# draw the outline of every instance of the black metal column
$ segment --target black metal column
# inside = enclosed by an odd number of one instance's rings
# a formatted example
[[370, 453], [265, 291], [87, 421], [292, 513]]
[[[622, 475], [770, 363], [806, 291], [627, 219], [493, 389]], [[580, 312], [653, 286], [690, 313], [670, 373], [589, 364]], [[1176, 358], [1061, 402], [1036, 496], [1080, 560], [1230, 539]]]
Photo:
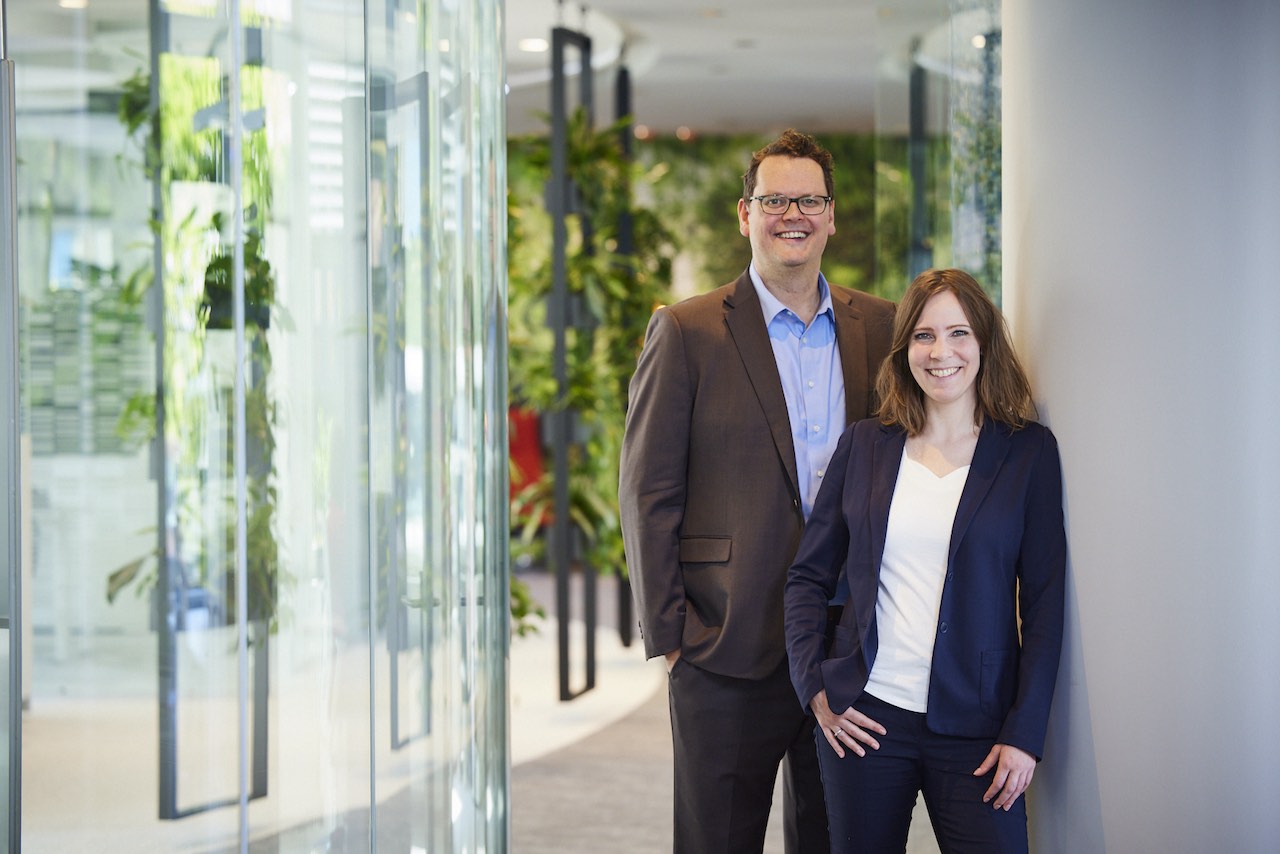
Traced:
[[[558, 391], [558, 406], [547, 414], [553, 457], [554, 495], [554, 517], [547, 551], [556, 575], [560, 700], [568, 700], [594, 688], [596, 672], [596, 589], [595, 568], [582, 567], [586, 658], [584, 687], [573, 691], [570, 676], [571, 564], [575, 545], [570, 516], [569, 483], [569, 452], [574, 440], [574, 413], [567, 407], [568, 377], [566, 333], [571, 326], [580, 325], [582, 311], [577, 311], [567, 281], [568, 216], [575, 208], [576, 191], [568, 171], [568, 121], [566, 48], [576, 48], [579, 58], [579, 104], [585, 111], [588, 124], [593, 122], [593, 104], [590, 37], [558, 26], [552, 30], [551, 145], [552, 174], [546, 200], [553, 223], [553, 285], [548, 307], [548, 322], [554, 333], [553, 369]], [[584, 233], [584, 247], [589, 243], [588, 234]]]
[[[615, 117], [621, 124], [619, 129], [621, 149], [624, 161], [629, 164], [633, 161], [633, 117], [631, 77], [628, 66], [622, 65], [618, 70], [615, 82]], [[632, 590], [625, 568], [620, 568], [618, 573], [617, 596], [617, 616], [620, 639], [624, 647], [630, 647], [633, 641], [634, 629]], [[630, 204], [623, 207], [619, 217], [617, 241], [618, 245], [617, 254], [625, 259], [624, 263], [633, 264], [632, 258], [635, 249], [633, 224]]]

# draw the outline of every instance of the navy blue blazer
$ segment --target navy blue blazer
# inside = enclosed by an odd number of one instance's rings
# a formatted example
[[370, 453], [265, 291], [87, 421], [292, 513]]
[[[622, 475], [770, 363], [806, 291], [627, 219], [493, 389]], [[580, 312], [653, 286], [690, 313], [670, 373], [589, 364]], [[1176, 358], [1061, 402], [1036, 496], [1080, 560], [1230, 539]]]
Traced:
[[[988, 419], [981, 429], [954, 523], [936, 633], [927, 701], [927, 726], [939, 734], [992, 739], [1041, 757], [1060, 655], [1063, 625], [1066, 551], [1060, 464], [1056, 441], [1049, 429], [1034, 421], [1018, 431]], [[839, 714], [853, 704], [865, 686], [877, 650], [876, 601], [889, 514], [906, 436], [904, 430], [870, 419], [855, 423], [844, 433], [831, 461], [784, 588], [785, 630], [792, 682], [804, 707], [823, 688], [831, 709]], [[824, 650], [827, 608], [843, 570], [851, 588], [828, 655]]]

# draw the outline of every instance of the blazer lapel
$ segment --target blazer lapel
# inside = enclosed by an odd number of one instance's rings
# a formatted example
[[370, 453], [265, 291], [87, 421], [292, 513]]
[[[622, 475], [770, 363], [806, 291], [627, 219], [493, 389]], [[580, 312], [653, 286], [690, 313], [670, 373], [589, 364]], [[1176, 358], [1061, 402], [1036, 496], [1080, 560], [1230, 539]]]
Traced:
[[875, 379], [869, 375], [867, 347], [863, 318], [850, 304], [846, 296], [837, 293], [835, 289], [831, 287], [833, 313], [835, 321], [836, 333], [844, 381], [846, 409], [845, 426], [863, 417], [870, 409], [870, 399]]
[[971, 464], [956, 512], [949, 548], [948, 563], [952, 563], [959, 545], [978, 508], [989, 491], [1010, 448], [1010, 441], [1007, 429], [990, 419], [986, 419], [983, 424]]
[[875, 438], [871, 451], [869, 492], [867, 508], [871, 551], [869, 557], [874, 570], [874, 577], [865, 581], [867, 588], [860, 592], [853, 590], [851, 578], [851, 602], [857, 602], [857, 623], [866, 670], [868, 674], [878, 651], [878, 632], [875, 618], [876, 610], [875, 605], [880, 567], [884, 553], [890, 509], [900, 466], [906, 435], [900, 428], [879, 424], [879, 431]]
[[725, 301], [725, 320], [737, 348], [750, 381], [769, 426], [778, 454], [788, 476], [794, 499], [800, 499], [795, 453], [788, 412], [775, 357], [763, 319], [762, 309], [749, 274], [744, 272]]
[[869, 501], [870, 524], [873, 566], [878, 569], [883, 558], [889, 513], [901, 463], [906, 434], [901, 428], [882, 425], [873, 449], [871, 480], [871, 489]]

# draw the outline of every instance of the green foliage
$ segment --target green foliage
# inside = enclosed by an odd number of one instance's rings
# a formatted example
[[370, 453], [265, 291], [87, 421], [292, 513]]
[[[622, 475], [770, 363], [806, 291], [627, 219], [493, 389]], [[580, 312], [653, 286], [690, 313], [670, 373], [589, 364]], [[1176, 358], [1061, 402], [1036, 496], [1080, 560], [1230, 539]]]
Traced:
[[[913, 276], [909, 268], [910, 258], [912, 205], [916, 192], [909, 163], [910, 153], [908, 140], [904, 137], [881, 136], [876, 141], [875, 230], [877, 249], [876, 285], [873, 292], [896, 301], [901, 297]], [[924, 202], [923, 218], [925, 229], [921, 244], [929, 253], [931, 267], [952, 266], [951, 213], [950, 197], [951, 179], [951, 150], [949, 137], [936, 135], [924, 141], [924, 185], [920, 194]]]
[[[568, 167], [580, 208], [568, 217], [569, 243], [566, 278], [569, 293], [589, 322], [578, 324], [566, 333], [568, 383], [565, 396], [560, 396], [553, 370], [553, 335], [547, 324], [546, 306], [552, 287], [552, 224], [541, 199], [551, 172], [549, 140], [545, 137], [514, 138], [509, 143], [508, 192], [510, 356], [509, 371], [511, 405], [545, 413], [567, 408], [575, 413], [579, 434], [569, 453], [570, 520], [582, 539], [585, 561], [599, 571], [625, 571], [617, 503], [617, 462], [621, 447], [629, 380], [653, 309], [667, 301], [674, 241], [664, 215], [634, 203], [634, 190], [653, 186], [667, 171], [661, 165], [645, 169], [626, 160], [619, 141], [624, 121], [599, 130], [590, 127], [581, 109], [568, 122]], [[526, 486], [512, 499], [512, 520], [517, 529], [512, 548], [516, 554], [539, 554], [544, 546], [540, 534], [553, 509], [554, 475], [550, 472]], [[619, 222], [624, 213], [630, 216], [634, 238], [634, 254], [619, 254]]]
[[875, 169], [875, 207], [877, 212], [875, 238], [879, 263], [876, 268], [877, 292], [895, 300], [901, 296], [910, 280], [908, 272], [911, 237], [911, 213], [912, 185], [908, 163], [908, 146], [905, 138], [885, 138], [879, 139]]
[[509, 605], [512, 622], [512, 629], [515, 635], [521, 637], [538, 632], [537, 626], [532, 622], [534, 617], [540, 618], [545, 617], [546, 611], [533, 599], [529, 586], [519, 579], [512, 576], [510, 580], [510, 600]]
[[[124, 83], [117, 115], [128, 136], [138, 145], [142, 173], [159, 188], [160, 206], [149, 223], [154, 240], [160, 243], [162, 302], [167, 331], [163, 338], [164, 444], [170, 467], [178, 531], [198, 533], [183, 540], [172, 557], [192, 570], [188, 582], [223, 592], [226, 619], [234, 620], [238, 607], [232, 557], [236, 550], [235, 509], [230, 491], [216, 486], [230, 482], [232, 459], [208, 460], [202, 436], [230, 430], [214, 420], [229, 418], [233, 409], [224, 366], [217, 365], [205, 347], [210, 330], [231, 329], [234, 252], [226, 210], [215, 209], [227, 181], [223, 131], [227, 118], [217, 112], [229, 100], [221, 62], [215, 58], [161, 54], [158, 82], [141, 69]], [[246, 334], [251, 362], [245, 385], [246, 436], [248, 447], [246, 546], [248, 565], [248, 617], [277, 627], [279, 586], [286, 581], [280, 566], [275, 518], [277, 503], [274, 460], [277, 410], [269, 388], [271, 361], [268, 332], [275, 303], [275, 277], [262, 237], [271, 201], [271, 181], [265, 133], [246, 135], [242, 184], [246, 204], [243, 240]], [[138, 440], [154, 437], [158, 400], [153, 392], [128, 400], [117, 424], [117, 433]], [[145, 569], [157, 553], [140, 557], [110, 574], [106, 591], [110, 602], [127, 586], [146, 594], [157, 583], [157, 572]], [[122, 301], [140, 308], [158, 277], [150, 262], [129, 273], [121, 290]], [[244, 110], [262, 109], [267, 70], [249, 66], [241, 71]], [[209, 531], [203, 508], [219, 494], [224, 496], [221, 531]], [[176, 201], [174, 188], [179, 183], [198, 188]], [[220, 566], [206, 546], [213, 538], [219, 539]], [[210, 389], [216, 389], [221, 402], [211, 406]]]
[[1002, 286], [1002, 228], [1000, 215], [1002, 206], [1002, 126], [998, 113], [991, 115], [957, 110], [955, 115], [957, 143], [954, 147], [954, 179], [950, 202], [953, 209], [970, 208], [973, 216], [980, 217], [981, 243], [980, 268], [972, 271], [999, 306]]
[[769, 141], [754, 134], [728, 136], [700, 136], [685, 142], [669, 138], [651, 140], [640, 145], [639, 158], [645, 162], [660, 162], [668, 165], [671, 178], [655, 190], [656, 204], [681, 237], [680, 251], [692, 255], [697, 267], [697, 291], [706, 291], [735, 279], [745, 270], [751, 259], [751, 248], [748, 239], [739, 233], [737, 202], [743, 194], [742, 178], [753, 152]]
[[156, 424], [156, 399], [154, 394], [141, 394], [129, 398], [125, 403], [116, 424], [116, 433], [127, 444], [139, 444], [149, 440], [154, 436]]
[[[754, 152], [772, 140], [759, 135], [700, 136], [686, 142], [664, 137], [644, 143], [639, 157], [646, 162], [663, 162], [672, 176], [656, 190], [656, 206], [681, 237], [680, 251], [694, 257], [697, 270], [696, 291], [705, 291], [736, 279], [751, 261], [751, 244], [739, 231], [737, 204], [743, 193], [742, 177]], [[877, 179], [877, 138], [864, 134], [831, 134], [818, 136], [819, 142], [833, 154], [834, 207], [836, 231], [829, 241], [823, 259], [823, 273], [833, 283], [893, 298], [906, 286], [877, 275], [878, 268], [905, 269], [906, 240], [882, 240], [879, 206], [888, 201]], [[892, 199], [894, 206], [905, 213], [910, 196]]]

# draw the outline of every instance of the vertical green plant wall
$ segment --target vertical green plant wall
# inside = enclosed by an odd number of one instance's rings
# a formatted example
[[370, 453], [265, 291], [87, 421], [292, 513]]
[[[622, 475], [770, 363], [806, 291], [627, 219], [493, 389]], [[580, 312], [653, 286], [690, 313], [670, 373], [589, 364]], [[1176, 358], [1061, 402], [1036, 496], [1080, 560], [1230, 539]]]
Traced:
[[[512, 406], [543, 413], [565, 405], [577, 412], [582, 435], [571, 462], [571, 514], [586, 545], [586, 561], [602, 571], [624, 568], [616, 502], [617, 466], [630, 379], [652, 309], [671, 300], [672, 262], [679, 252], [692, 260], [693, 291], [706, 291], [737, 278], [751, 260], [750, 244], [739, 232], [736, 209], [749, 156], [773, 137], [757, 135], [705, 136], [686, 141], [664, 138], [637, 143], [636, 164], [626, 163], [618, 141], [619, 126], [592, 130], [579, 112], [571, 122], [569, 168], [580, 206], [570, 222], [569, 289], [579, 295], [594, 325], [588, 332], [569, 330], [569, 395], [560, 401], [552, 369], [552, 333], [546, 323], [546, 302], [551, 290], [551, 223], [543, 203], [550, 174], [549, 140], [542, 136], [513, 138], [509, 143], [510, 382]], [[831, 282], [897, 300], [905, 289], [912, 187], [905, 165], [906, 141], [865, 134], [819, 134], [818, 139], [834, 156], [836, 231], [824, 255], [823, 271]], [[538, 558], [544, 545], [541, 534], [553, 505], [550, 473], [528, 480], [514, 470], [513, 481], [522, 485], [513, 498], [513, 554]], [[630, 211], [635, 229], [636, 256], [628, 259], [617, 255], [617, 224], [621, 211]], [[930, 221], [948, 222], [947, 183], [928, 193]], [[949, 150], [946, 138], [930, 141], [931, 171], [945, 174]], [[530, 602], [512, 604], [518, 617]], [[517, 581], [512, 596], [523, 596]]]
[[[621, 123], [599, 129], [591, 127], [580, 109], [570, 120], [568, 170], [575, 189], [576, 212], [570, 216], [567, 286], [584, 315], [567, 334], [569, 390], [561, 399], [552, 370], [553, 341], [546, 310], [552, 284], [551, 223], [543, 201], [550, 174], [550, 139], [540, 136], [513, 138], [509, 144], [509, 237], [510, 391], [512, 407], [544, 413], [567, 407], [576, 413], [579, 434], [570, 458], [570, 511], [574, 528], [581, 534], [584, 563], [602, 572], [625, 571], [617, 504], [617, 467], [625, 418], [628, 385], [652, 310], [667, 301], [674, 241], [661, 213], [635, 203], [639, 189], [654, 185], [665, 173], [665, 166], [638, 167], [627, 160], [620, 144]], [[515, 471], [512, 479], [523, 485], [513, 497], [513, 554], [537, 557], [545, 546], [541, 535], [554, 505], [552, 475], [549, 471], [532, 480]], [[629, 213], [635, 251], [625, 256], [619, 252], [619, 221]]]
[[[664, 163], [671, 176], [654, 190], [658, 209], [680, 237], [679, 249], [693, 259], [698, 292], [708, 290], [735, 279], [749, 265], [751, 254], [749, 242], [739, 233], [736, 205], [742, 194], [742, 178], [753, 152], [770, 142], [772, 135], [699, 136], [687, 141], [663, 137], [643, 143], [639, 155], [646, 163]], [[878, 207], [904, 216], [910, 200], [909, 183], [877, 183], [877, 138], [868, 134], [817, 134], [818, 141], [833, 154], [836, 231], [824, 252], [823, 272], [831, 282], [893, 299], [902, 294], [907, 244], [905, 225], [900, 229], [878, 217]]]

